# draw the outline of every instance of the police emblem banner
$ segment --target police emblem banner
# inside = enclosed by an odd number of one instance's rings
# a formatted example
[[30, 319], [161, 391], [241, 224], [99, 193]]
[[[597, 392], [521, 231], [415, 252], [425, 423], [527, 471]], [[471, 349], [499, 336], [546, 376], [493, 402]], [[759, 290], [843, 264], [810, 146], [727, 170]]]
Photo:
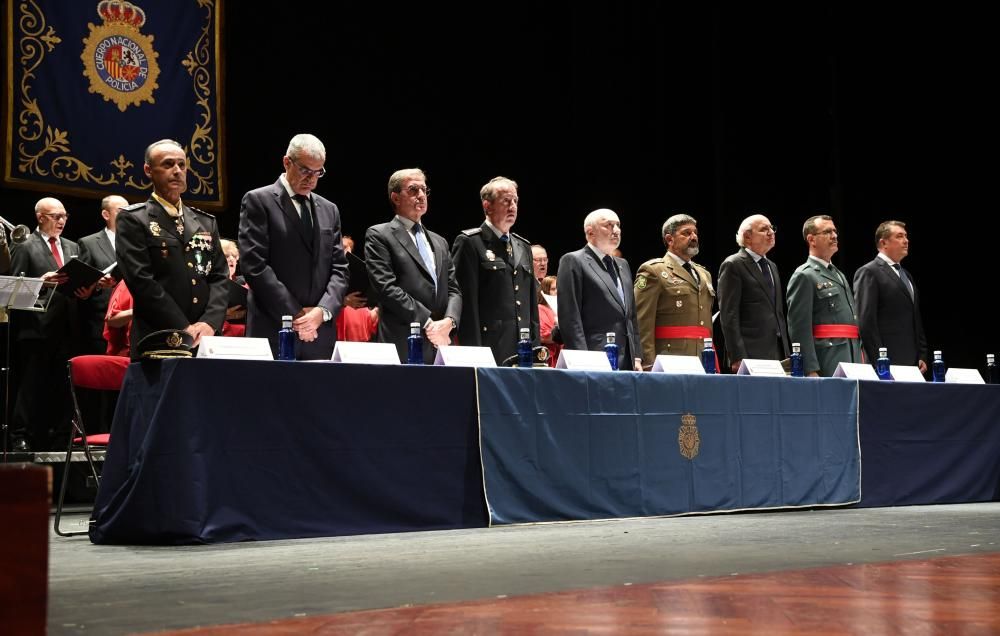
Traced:
[[184, 145], [189, 160], [187, 202], [212, 209], [223, 208], [225, 193], [223, 152], [221, 30], [222, 0], [129, 1], [125, 0], [9, 0], [5, 7], [5, 149], [3, 179], [7, 186], [96, 197], [111, 194], [147, 196], [151, 184], [143, 172], [143, 153], [147, 144], [166, 137]]

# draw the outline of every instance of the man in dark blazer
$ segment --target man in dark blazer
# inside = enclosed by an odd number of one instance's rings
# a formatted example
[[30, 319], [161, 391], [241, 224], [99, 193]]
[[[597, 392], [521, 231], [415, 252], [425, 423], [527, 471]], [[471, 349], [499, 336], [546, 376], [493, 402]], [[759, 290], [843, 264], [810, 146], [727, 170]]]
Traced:
[[611, 255], [621, 242], [621, 225], [618, 215], [610, 209], [599, 209], [592, 212], [585, 218], [584, 227], [587, 245], [579, 250], [565, 254], [560, 260], [557, 277], [559, 326], [566, 349], [603, 351], [607, 333], [614, 332], [619, 349], [619, 369], [642, 371], [642, 366], [632, 276], [627, 261]]
[[757, 214], [743, 220], [735, 237], [741, 249], [723, 262], [720, 268], [717, 286], [721, 322], [729, 366], [736, 373], [743, 358], [780, 360], [789, 357], [790, 351], [784, 309], [784, 295], [781, 280], [776, 267], [765, 255], [775, 246], [775, 231], [767, 217]]
[[809, 249], [809, 259], [795, 270], [788, 283], [787, 294], [788, 303], [787, 318], [790, 341], [800, 343], [805, 375], [812, 377], [832, 376], [840, 362], [861, 363], [861, 350], [854, 296], [846, 277], [830, 261], [839, 248], [838, 233], [832, 218], [827, 215], [816, 215], [806, 220], [802, 232]]
[[186, 176], [187, 164], [185, 152], [177, 141], [161, 140], [146, 148], [144, 170], [155, 188], [150, 199], [121, 209], [117, 218], [116, 251], [118, 263], [127, 286], [133, 297], [133, 318], [130, 336], [132, 360], [138, 359], [140, 341], [151, 332], [169, 329], [183, 330], [191, 334], [195, 348], [202, 337], [214, 335], [221, 331], [228, 301], [227, 282], [229, 270], [221, 245], [215, 217], [184, 204], [180, 197], [187, 187]]
[[454, 241], [452, 252], [458, 283], [462, 293], [462, 311], [458, 339], [460, 345], [490, 347], [498, 364], [516, 355], [521, 328], [528, 328], [533, 346], [540, 344], [537, 296], [538, 283], [533, 274], [532, 252], [530, 242], [509, 231], [518, 217], [517, 183], [504, 177], [496, 177], [483, 186], [480, 193], [485, 220], [481, 226], [463, 231]]
[[401, 360], [407, 360], [407, 342], [412, 322], [420, 323], [423, 332], [424, 364], [432, 364], [436, 354], [435, 347], [448, 345], [461, 317], [462, 300], [447, 242], [440, 236], [425, 229], [421, 221], [428, 208], [429, 191], [424, 173], [418, 169], [405, 169], [393, 173], [388, 182], [389, 199], [396, 215], [391, 221], [370, 227], [366, 232], [365, 247], [366, 261], [370, 282], [381, 312], [377, 333], [377, 341], [394, 343]]
[[[51, 299], [45, 312], [15, 311], [12, 322], [17, 333], [17, 355], [15, 371], [20, 379], [12, 416], [11, 447], [14, 451], [49, 450], [66, 442], [61, 434], [69, 425], [70, 408], [66, 369], [67, 360], [78, 352], [79, 332], [77, 299], [89, 297], [92, 287], [75, 290], [75, 298], [50, 289]], [[55, 272], [69, 260], [80, 256], [78, 244], [61, 237], [69, 216], [60, 200], [46, 197], [38, 201], [35, 207], [38, 229], [23, 243], [15, 246], [12, 256], [11, 274], [41, 279], [58, 284], [66, 282], [66, 275]]]
[[[116, 262], [115, 245], [118, 209], [128, 206], [127, 200], [120, 196], [110, 195], [101, 200], [101, 214], [105, 224], [104, 229], [80, 239], [80, 260], [102, 271]], [[80, 302], [80, 312], [83, 323], [83, 347], [88, 353], [103, 354], [107, 353], [107, 343], [103, 336], [105, 315], [113, 288], [121, 277], [119, 268], [117, 267], [102, 280], [88, 299]]]
[[341, 243], [341, 222], [337, 205], [313, 192], [325, 170], [326, 151], [321, 141], [311, 134], [300, 134], [293, 137], [282, 160], [285, 170], [275, 183], [246, 193], [242, 202], [238, 236], [242, 271], [249, 288], [246, 336], [268, 338], [273, 352], [277, 354], [278, 336], [282, 315], [291, 315], [297, 336], [296, 359], [330, 359], [336, 340], [335, 316], [341, 309], [349, 280], [346, 254]]
[[920, 297], [912, 276], [899, 264], [908, 254], [908, 236], [905, 223], [891, 220], [880, 224], [876, 230], [877, 257], [857, 270], [854, 277], [854, 289], [857, 302], [861, 341], [868, 360], [874, 364], [880, 347], [886, 347], [892, 364], [918, 366], [922, 373], [927, 369], [928, 349], [919, 308]]

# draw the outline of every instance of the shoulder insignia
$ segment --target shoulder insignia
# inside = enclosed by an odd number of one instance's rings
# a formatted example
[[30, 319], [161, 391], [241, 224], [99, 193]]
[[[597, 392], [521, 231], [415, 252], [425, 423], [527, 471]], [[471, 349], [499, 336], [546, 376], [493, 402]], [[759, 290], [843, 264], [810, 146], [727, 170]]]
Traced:
[[215, 217], [214, 215], [199, 209], [185, 204], [184, 206], [186, 209], [198, 214], [214, 219]]
[[121, 211], [132, 211], [141, 209], [146, 206], [146, 202], [137, 202], [139, 203], [134, 203], [124, 207], [120, 208]]
[[525, 238], [513, 232], [510, 232], [510, 235], [520, 240], [530, 244], [530, 241], [529, 241]]
[[481, 226], [476, 228], [462, 230], [462, 234], [469, 236], [473, 236], [477, 235], [481, 233]]
[[636, 288], [643, 291], [647, 286], [647, 278], [645, 274], [641, 274], [637, 276], [636, 283]]

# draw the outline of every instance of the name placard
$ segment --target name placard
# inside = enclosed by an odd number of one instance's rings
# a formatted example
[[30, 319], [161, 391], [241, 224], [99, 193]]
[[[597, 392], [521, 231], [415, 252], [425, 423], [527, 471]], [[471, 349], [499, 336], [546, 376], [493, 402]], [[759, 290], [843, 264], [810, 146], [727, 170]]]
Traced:
[[673, 374], [706, 374], [699, 357], [695, 356], [675, 355], [662, 354], [656, 356], [652, 369], [652, 371]]
[[395, 345], [391, 343], [337, 341], [331, 359], [332, 361], [353, 364], [367, 364], [400, 365], [399, 355]]
[[268, 339], [264, 338], [238, 337], [206, 336], [200, 339], [196, 358], [257, 360], [274, 360]]
[[497, 365], [491, 349], [486, 347], [450, 345], [438, 348], [434, 364], [440, 366], [475, 367], [496, 367]]
[[842, 377], [851, 379], [879, 381], [879, 377], [872, 366], [867, 364], [840, 362], [832, 377]]
[[784, 377], [786, 374], [781, 362], [777, 360], [753, 359], [742, 359], [737, 375], [751, 375]]
[[986, 384], [978, 370], [969, 368], [949, 368], [946, 372], [945, 383], [968, 384]]
[[602, 351], [591, 351], [563, 349], [557, 362], [556, 368], [574, 370], [612, 371], [611, 364], [606, 354]]
[[926, 382], [925, 378], [917, 366], [890, 365], [890, 373], [894, 381], [901, 382]]

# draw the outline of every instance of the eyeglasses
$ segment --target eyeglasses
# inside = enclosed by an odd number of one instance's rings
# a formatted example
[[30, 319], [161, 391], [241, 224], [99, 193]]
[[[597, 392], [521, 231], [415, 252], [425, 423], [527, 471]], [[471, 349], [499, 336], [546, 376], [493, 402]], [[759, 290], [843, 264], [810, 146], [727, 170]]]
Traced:
[[315, 177], [318, 179], [323, 177], [326, 173], [325, 167], [322, 167], [316, 170], [310, 169], [303, 166], [295, 160], [290, 158], [291, 163], [295, 165], [296, 167], [305, 178], [310, 178]]
[[838, 232], [835, 228], [831, 228], [829, 229], [828, 229], [816, 232], [813, 234], [820, 235], [828, 235], [837, 234]]
[[410, 185], [404, 190], [411, 196], [418, 196], [421, 191], [427, 196], [429, 197], [431, 193], [431, 189], [426, 186]]
[[765, 226], [758, 229], [761, 232], [765, 234], [771, 233], [776, 235], [777, 228], [774, 224], [769, 226]]
[[533, 258], [533, 262], [538, 263], [546, 263], [550, 260], [546, 257], [540, 257], [538, 258]]
[[67, 220], [69, 215], [64, 213], [53, 214], [47, 213], [43, 213], [43, 215], [57, 222]]

